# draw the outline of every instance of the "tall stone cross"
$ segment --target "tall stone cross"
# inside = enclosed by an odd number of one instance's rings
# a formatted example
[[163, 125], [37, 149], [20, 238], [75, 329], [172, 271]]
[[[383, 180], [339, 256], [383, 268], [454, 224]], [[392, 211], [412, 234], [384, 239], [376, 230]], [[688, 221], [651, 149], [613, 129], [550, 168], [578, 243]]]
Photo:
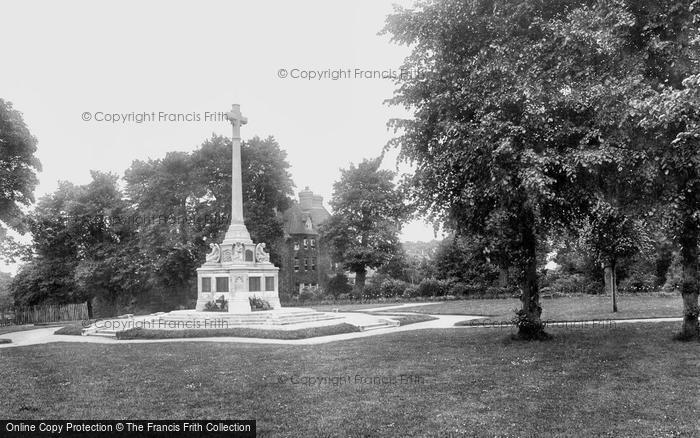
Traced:
[[240, 126], [247, 124], [248, 119], [242, 115], [239, 104], [233, 104], [231, 111], [225, 114], [227, 118], [231, 123], [233, 127], [233, 140], [237, 139], [240, 140]]
[[232, 200], [231, 223], [225, 239], [242, 240], [249, 241], [250, 237], [244, 224], [242, 193], [241, 151], [241, 142], [240, 127], [247, 123], [247, 118], [242, 115], [239, 104], [233, 104], [231, 111], [226, 114], [228, 120], [231, 122], [233, 130], [232, 137]]

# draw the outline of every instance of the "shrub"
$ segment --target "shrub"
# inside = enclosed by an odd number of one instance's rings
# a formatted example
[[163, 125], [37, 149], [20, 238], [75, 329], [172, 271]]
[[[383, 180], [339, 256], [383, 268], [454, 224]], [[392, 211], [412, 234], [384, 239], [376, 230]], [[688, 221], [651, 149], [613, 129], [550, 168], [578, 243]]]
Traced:
[[432, 297], [437, 297], [446, 295], [449, 287], [446, 281], [437, 280], [433, 278], [427, 278], [422, 280], [418, 287], [418, 292], [420, 296], [425, 297], [434, 296]]
[[380, 285], [372, 281], [365, 284], [364, 289], [362, 293], [362, 298], [367, 299], [372, 299], [381, 297], [380, 289]]
[[457, 297], [463, 297], [469, 294], [469, 287], [467, 284], [460, 282], [452, 282], [449, 287], [449, 295]]
[[606, 291], [605, 290], [604, 284], [598, 281], [590, 281], [585, 287], [585, 293], [591, 295], [602, 294]]
[[419, 297], [420, 295], [419, 290], [418, 292], [418, 287], [414, 285], [410, 285], [404, 290], [403, 295], [402, 293], [403, 298], [409, 299]]
[[264, 300], [260, 297], [256, 296], [251, 296], [253, 297], [249, 297], [249, 301], [251, 308], [251, 310], [256, 311], [260, 311], [271, 310], [272, 308], [268, 301]]
[[[507, 286], [503, 287], [499, 286], [491, 286], [485, 289], [483, 294], [488, 296], [495, 297], [509, 297], [520, 298], [520, 289], [516, 286]], [[545, 289], [540, 289], [540, 293], [545, 293], [547, 288], [543, 288]]]
[[298, 298], [300, 302], [313, 301], [316, 297], [316, 295], [314, 291], [310, 288], [304, 287], [300, 292]]
[[344, 294], [340, 294], [335, 298], [338, 300], [350, 300], [353, 298], [351, 294], [349, 293], [342, 293]]
[[380, 288], [380, 292], [381, 296], [388, 298], [399, 296], [405, 291], [407, 285], [404, 281], [392, 279], [387, 279], [381, 283]]
[[674, 257], [672, 262], [666, 273], [666, 279], [662, 289], [664, 292], [671, 293], [675, 293], [679, 291], [683, 280], [682, 273], [682, 268], [679, 255], [677, 253]]
[[587, 285], [591, 282], [584, 275], [578, 274], [573, 274], [571, 275], [562, 276], [553, 281], [550, 287], [553, 292], [569, 295], [570, 294], [581, 294], [586, 291]]
[[343, 273], [339, 273], [329, 279], [327, 286], [328, 292], [335, 297], [345, 294], [349, 294], [352, 290], [352, 286], [348, 282], [348, 277]]
[[656, 276], [651, 272], [634, 271], [629, 277], [620, 282], [619, 290], [625, 292], [642, 293], [651, 292], [656, 289]]
[[220, 312], [228, 312], [228, 302], [223, 296], [216, 300], [210, 301], [206, 303], [203, 310], [205, 311]]

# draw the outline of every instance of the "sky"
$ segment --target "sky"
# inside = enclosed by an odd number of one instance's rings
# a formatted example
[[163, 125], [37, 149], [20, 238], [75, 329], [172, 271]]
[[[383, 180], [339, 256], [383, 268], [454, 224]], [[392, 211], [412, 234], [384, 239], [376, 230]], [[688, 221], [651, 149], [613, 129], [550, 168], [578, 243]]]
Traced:
[[[168, 151], [192, 151], [213, 134], [230, 135], [230, 124], [219, 116], [237, 102], [249, 123], [242, 128], [242, 139], [273, 136], [286, 151], [297, 193], [307, 186], [328, 201], [342, 168], [379, 154], [394, 133], [387, 128], [389, 118], [407, 116], [403, 109], [385, 105], [384, 100], [391, 97], [396, 84], [385, 76], [398, 73], [409, 48], [391, 43], [388, 36], [378, 35], [394, 3], [410, 7], [412, 0], [360, 0], [349, 2], [321, 0], [273, 1], [133, 1], [108, 2], [68, 1], [15, 1], [3, 3], [0, 33], [3, 42], [0, 73], [0, 97], [12, 102], [38, 140], [38, 155], [43, 167], [36, 192], [37, 198], [56, 189], [59, 179], [81, 184], [89, 183], [91, 169], [123, 174], [135, 159], [162, 158]], [[405, 226], [401, 240], [430, 240], [435, 237], [432, 227], [418, 220]], [[396, 151], [388, 153], [382, 166], [396, 171]]]

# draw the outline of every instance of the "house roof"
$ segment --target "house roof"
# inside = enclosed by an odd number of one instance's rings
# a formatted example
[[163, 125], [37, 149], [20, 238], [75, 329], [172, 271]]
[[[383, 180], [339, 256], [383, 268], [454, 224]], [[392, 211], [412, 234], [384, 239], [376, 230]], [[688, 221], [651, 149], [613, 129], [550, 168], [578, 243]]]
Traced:
[[[292, 206], [283, 213], [284, 226], [283, 224], [285, 235], [299, 234], [314, 235], [319, 235], [319, 226], [329, 218], [330, 214], [322, 204], [322, 197], [314, 195], [307, 189], [300, 193], [300, 202], [294, 202]], [[307, 228], [307, 221], [311, 220], [311, 229]]]

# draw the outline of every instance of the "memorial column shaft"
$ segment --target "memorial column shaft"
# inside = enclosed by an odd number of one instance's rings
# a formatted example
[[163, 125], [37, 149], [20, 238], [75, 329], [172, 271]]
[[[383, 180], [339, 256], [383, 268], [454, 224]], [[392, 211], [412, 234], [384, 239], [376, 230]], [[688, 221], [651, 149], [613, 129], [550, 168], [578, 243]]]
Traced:
[[232, 198], [231, 224], [244, 224], [243, 210], [242, 189], [242, 175], [241, 152], [240, 121], [233, 121], [232, 124], [233, 128], [232, 141]]

